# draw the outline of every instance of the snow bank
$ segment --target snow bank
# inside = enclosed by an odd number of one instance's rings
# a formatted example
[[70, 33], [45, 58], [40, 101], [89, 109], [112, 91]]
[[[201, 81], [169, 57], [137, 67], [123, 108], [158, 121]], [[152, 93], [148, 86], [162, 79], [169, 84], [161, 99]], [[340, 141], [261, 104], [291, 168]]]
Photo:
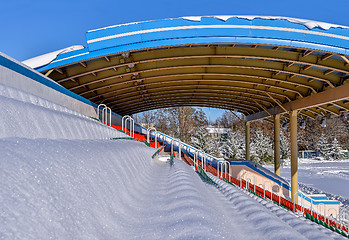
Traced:
[[11, 138], [0, 140], [1, 149], [0, 174], [1, 187], [0, 192], [1, 215], [0, 222], [0, 238], [9, 239], [185, 239], [332, 239], [341, 237], [324, 228], [318, 229], [303, 219], [298, 219], [295, 215], [268, 202], [261, 204], [240, 190], [215, 179], [220, 184], [220, 188], [205, 182], [184, 162], [176, 160], [173, 165], [157, 162], [150, 157], [155, 150], [147, 147], [142, 143], [128, 140], [56, 140]]
[[62, 106], [33, 95], [14, 88], [8, 87], [0, 84], [0, 138], [12, 137], [31, 138], [66, 139], [102, 139], [125, 136], [125, 135], [86, 116]]

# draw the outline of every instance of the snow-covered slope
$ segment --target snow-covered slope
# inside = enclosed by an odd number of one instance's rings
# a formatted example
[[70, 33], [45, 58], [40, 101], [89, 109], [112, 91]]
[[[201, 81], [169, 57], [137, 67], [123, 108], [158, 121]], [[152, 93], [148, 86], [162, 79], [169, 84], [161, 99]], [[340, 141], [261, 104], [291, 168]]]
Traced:
[[[337, 200], [346, 207], [349, 215], [349, 187], [348, 189], [349, 181], [349, 160], [325, 161], [321, 161], [313, 159], [305, 159], [299, 158], [299, 189], [308, 194], [327, 194], [328, 199]], [[286, 165], [281, 168], [281, 176], [285, 179], [290, 179], [290, 166], [288, 160]], [[271, 170], [275, 167], [272, 165], [264, 165], [267, 169]]]
[[151, 157], [154, 151], [142, 143], [128, 140], [60, 140], [11, 138], [0, 140], [1, 149], [0, 174], [1, 187], [0, 194], [1, 217], [0, 222], [0, 238], [5, 239], [182, 239], [324, 239], [341, 238], [341, 236], [298, 217], [289, 212], [265, 201], [260, 203], [243, 192], [216, 179], [221, 187], [219, 188], [204, 182], [190, 167], [181, 161], [175, 161], [173, 166], [155, 161]]
[[123, 134], [88, 117], [61, 106], [16, 89], [0, 85], [0, 239], [235, 239], [339, 239], [341, 236], [301, 218], [264, 200], [254, 199], [238, 189], [226, 184], [215, 178], [219, 188], [204, 181], [183, 161], [176, 160], [174, 165], [158, 162], [151, 157], [155, 150], [142, 143], [130, 140], [110, 140], [111, 137], [123, 137]]
[[23, 91], [0, 84], [0, 138], [11, 137], [36, 138], [61, 139], [102, 139], [125, 136], [119, 132], [96, 121], [87, 116], [81, 114], [72, 110]]

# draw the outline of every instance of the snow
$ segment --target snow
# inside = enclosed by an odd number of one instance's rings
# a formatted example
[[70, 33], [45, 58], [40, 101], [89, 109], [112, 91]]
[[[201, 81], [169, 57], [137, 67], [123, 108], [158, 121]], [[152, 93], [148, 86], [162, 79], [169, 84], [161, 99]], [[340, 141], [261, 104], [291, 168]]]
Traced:
[[[324, 193], [331, 199], [335, 199], [339, 201], [349, 209], [349, 160], [335, 161], [331, 160], [327, 161], [321, 161], [313, 159], [304, 159], [300, 158], [298, 168], [299, 169], [298, 176], [300, 184], [300, 189], [308, 193]], [[286, 166], [281, 167], [281, 177], [286, 179], [290, 179], [290, 167], [289, 162], [286, 162]], [[265, 165], [265, 167], [272, 171], [274, 167], [271, 165]]]
[[328, 30], [331, 28], [343, 28], [348, 29], [349, 27], [340, 25], [321, 22], [310, 20], [295, 18], [286, 17], [278, 16], [268, 16], [248, 15], [226, 15], [228, 16], [197, 16], [181, 17], [184, 19], [191, 21], [201, 21], [201, 17], [213, 17], [220, 20], [225, 21], [229, 20], [231, 18], [235, 18], [246, 19], [251, 21], [255, 19], [277, 20], [283, 20], [288, 21], [292, 23], [300, 24], [306, 26], [308, 29], [319, 28], [326, 30]]
[[34, 69], [48, 64], [50, 63], [57, 58], [58, 55], [69, 52], [79, 50], [84, 48], [84, 46], [82, 45], [75, 45], [73, 46], [72, 46], [59, 50], [45, 54], [29, 59], [26, 60], [21, 63], [23, 63], [28, 66]]
[[143, 143], [132, 140], [111, 140], [110, 137], [124, 136], [123, 134], [69, 109], [21, 91], [0, 85], [0, 157], [0, 239], [232, 239], [342, 239], [340, 235], [304, 219], [267, 201], [254, 197], [243, 191], [225, 183], [211, 175], [218, 187], [205, 181], [186, 163], [175, 159], [173, 164], [161, 162], [151, 158], [156, 150], [148, 147]]
[[29, 138], [68, 139], [102, 139], [125, 136], [124, 134], [112, 128], [93, 120], [89, 117], [62, 106], [23, 91], [0, 84], [0, 138], [13, 137]]
[[62, 140], [7, 138], [0, 140], [1, 150], [0, 175], [1, 179], [0, 202], [2, 209], [0, 221], [0, 237], [6, 239], [180, 239], [228, 239], [232, 236], [237, 239], [340, 239], [340, 236], [324, 228], [315, 226], [310, 222], [299, 218], [293, 214], [266, 201], [261, 203], [248, 196], [245, 192], [221, 182], [213, 177], [222, 187], [218, 188], [205, 182], [185, 163], [176, 159], [174, 165], [154, 161], [151, 157], [154, 151], [142, 143], [129, 140]]

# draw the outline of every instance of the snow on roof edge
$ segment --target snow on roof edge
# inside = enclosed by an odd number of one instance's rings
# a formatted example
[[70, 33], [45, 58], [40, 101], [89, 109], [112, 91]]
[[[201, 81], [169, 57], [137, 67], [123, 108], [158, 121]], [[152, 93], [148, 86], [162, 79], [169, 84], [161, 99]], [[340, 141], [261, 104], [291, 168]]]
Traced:
[[86, 48], [82, 45], [75, 45], [63, 49], [48, 53], [28, 59], [22, 62], [24, 64], [34, 69], [40, 67], [44, 66], [50, 63], [57, 58], [58, 55], [69, 52], [82, 49]]
[[331, 28], [340, 28], [349, 29], [349, 27], [347, 26], [340, 25], [322, 22], [311, 20], [295, 18], [278, 16], [271, 16], [251, 15], [222, 15], [224, 16], [196, 16], [182, 17], [180, 18], [185, 19], [191, 21], [201, 21], [201, 17], [212, 17], [223, 21], [227, 21], [231, 18], [237, 17], [236, 18], [249, 20], [251, 21], [255, 19], [276, 20], [284, 20], [288, 21], [292, 23], [300, 24], [305, 26], [309, 29], [312, 29], [318, 27], [325, 30], [329, 30]]
[[[338, 28], [349, 29], [349, 26], [328, 23], [311, 20], [296, 18], [277, 16], [272, 16], [252, 15], [218, 15], [214, 16], [189, 16], [178, 17], [189, 21], [197, 21], [197, 22], [201, 21], [201, 17], [211, 17], [224, 21], [226, 21], [230, 19], [235, 17], [237, 18], [249, 20], [251, 21], [255, 19], [276, 20], [284, 20], [288, 21], [292, 23], [300, 24], [305, 26], [309, 29], [312, 29], [318, 27], [325, 30], [329, 30], [331, 28]], [[178, 19], [176, 18], [168, 18], [166, 19], [150, 20], [144, 21], [134, 22], [114, 25], [100, 28], [87, 31], [87, 33], [111, 28], [130, 25], [148, 22], [162, 20], [169, 20]]]

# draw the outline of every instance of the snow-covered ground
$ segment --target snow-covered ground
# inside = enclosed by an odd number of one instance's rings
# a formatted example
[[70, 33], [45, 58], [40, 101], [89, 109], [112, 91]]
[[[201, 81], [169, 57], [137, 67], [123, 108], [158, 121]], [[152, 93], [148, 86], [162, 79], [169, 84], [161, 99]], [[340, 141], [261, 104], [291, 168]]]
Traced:
[[143, 143], [130, 140], [109, 140], [111, 138], [125, 135], [87, 117], [55, 104], [17, 90], [0, 86], [0, 235], [0, 239], [231, 239], [342, 239], [340, 235], [302, 218], [265, 200], [251, 196], [245, 192], [223, 182], [212, 176], [218, 187], [206, 182], [188, 165], [176, 159], [173, 165], [152, 160], [154, 149], [148, 147]]
[[[323, 193], [327, 195], [329, 199], [335, 199], [339, 201], [348, 208], [349, 206], [349, 160], [337, 161], [321, 161], [313, 159], [299, 159], [298, 171], [299, 185], [299, 189], [306, 193]], [[290, 167], [289, 162], [285, 162], [287, 163], [281, 168], [281, 176], [289, 181], [290, 178]], [[273, 171], [274, 167], [273, 165], [265, 165], [264, 167], [268, 168], [269, 170]]]
[[63, 139], [108, 139], [114, 137], [122, 137], [124, 134], [112, 128], [98, 122], [89, 117], [62, 106], [33, 95], [17, 89], [0, 84], [0, 138], [11, 137], [34, 138]]
[[0, 238], [5, 239], [232, 239], [341, 239], [340, 235], [286, 211], [265, 200], [255, 199], [244, 192], [215, 178], [219, 188], [203, 181], [187, 164], [178, 160], [171, 166], [167, 163], [157, 162], [151, 158], [155, 150], [142, 143], [129, 140], [57, 140], [8, 138], [0, 140], [2, 158], [0, 162], [0, 204], [1, 208], [0, 229]]

